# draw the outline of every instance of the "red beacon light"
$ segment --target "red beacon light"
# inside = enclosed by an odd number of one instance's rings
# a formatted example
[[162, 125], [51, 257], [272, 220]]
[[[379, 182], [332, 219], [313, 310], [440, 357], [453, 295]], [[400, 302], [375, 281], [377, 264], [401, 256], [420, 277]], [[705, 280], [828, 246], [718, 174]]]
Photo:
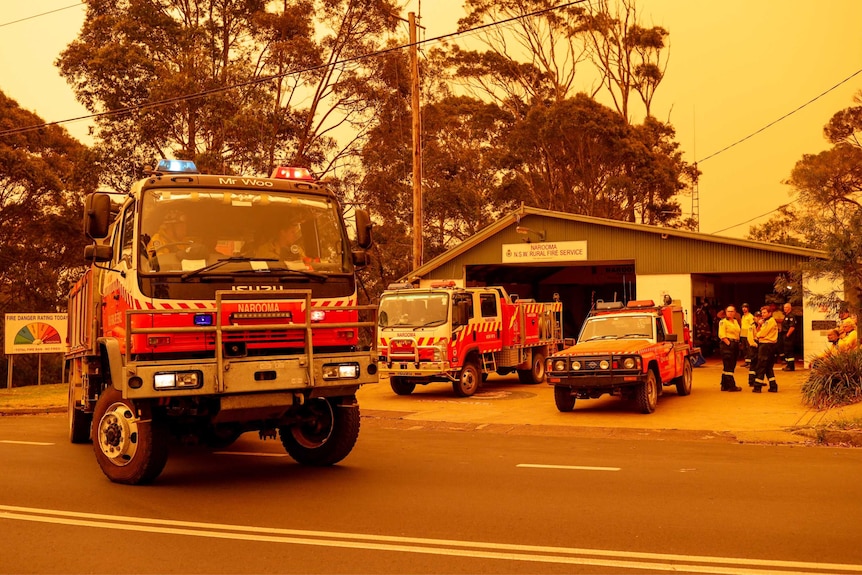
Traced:
[[442, 280], [440, 281], [432, 282], [431, 285], [432, 288], [452, 288], [456, 287], [456, 282], [453, 280]]
[[276, 179], [314, 181], [314, 178], [308, 169], [301, 167], [279, 166], [272, 173], [271, 178]]

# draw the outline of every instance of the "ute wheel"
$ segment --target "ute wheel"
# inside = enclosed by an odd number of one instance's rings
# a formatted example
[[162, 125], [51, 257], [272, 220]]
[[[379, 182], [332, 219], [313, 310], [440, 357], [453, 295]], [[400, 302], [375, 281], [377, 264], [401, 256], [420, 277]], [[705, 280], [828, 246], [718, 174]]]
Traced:
[[481, 381], [481, 376], [479, 370], [473, 362], [466, 362], [462, 369], [457, 380], [453, 382], [453, 390], [458, 397], [468, 397], [473, 395], [479, 388]]
[[108, 387], [102, 394], [97, 402], [93, 416], [93, 442], [96, 458], [104, 474], [113, 482], [132, 485], [148, 483], [155, 479], [162, 471], [167, 461], [167, 430], [164, 423], [154, 418], [147, 406], [143, 407], [139, 416], [132, 401], [122, 398], [122, 394], [112, 387]]
[[637, 387], [635, 398], [639, 411], [644, 414], [649, 414], [654, 412], [657, 404], [658, 392], [657, 382], [654, 370], [648, 370], [646, 380]]
[[414, 391], [416, 384], [411, 382], [405, 378], [401, 377], [390, 377], [390, 385], [393, 391], [398, 395], [410, 395]]
[[557, 409], [561, 412], [569, 412], [573, 411], [576, 402], [576, 398], [572, 393], [571, 388], [563, 386], [554, 386], [554, 398]]
[[691, 362], [688, 357], [685, 357], [682, 375], [674, 380], [678, 395], [682, 396], [686, 396], [691, 393], [693, 376], [693, 370]]
[[545, 353], [538, 351], [534, 351], [532, 355], [531, 365], [531, 369], [527, 370], [518, 370], [518, 375], [520, 383], [525, 384], [539, 384], [544, 383], [546, 375], [545, 370]]
[[70, 442], [74, 444], [81, 444], [90, 442], [90, 436], [93, 417], [92, 413], [86, 413], [82, 410], [78, 408], [77, 403], [74, 398], [74, 387], [70, 382], [69, 386], [68, 409], [69, 435]]
[[357, 441], [360, 425], [359, 409], [354, 397], [348, 398], [318, 398], [310, 400], [302, 409], [301, 420], [295, 424], [279, 428], [279, 432], [283, 446], [289, 455], [300, 464], [314, 466], [330, 466], [344, 459], [351, 451]]

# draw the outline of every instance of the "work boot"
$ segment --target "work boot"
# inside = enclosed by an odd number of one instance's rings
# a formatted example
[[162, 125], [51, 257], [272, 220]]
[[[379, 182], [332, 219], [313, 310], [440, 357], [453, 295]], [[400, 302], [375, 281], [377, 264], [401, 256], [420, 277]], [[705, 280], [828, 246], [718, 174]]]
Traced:
[[752, 392], [757, 393], [761, 393], [761, 389], [763, 386], [759, 384], [755, 384], [752, 389]]
[[778, 387], [776, 382], [772, 381], [770, 381], [768, 389], [768, 392], [777, 393], [778, 391]]
[[789, 360], [786, 366], [788, 372], [789, 371], [795, 371], [795, 360]]

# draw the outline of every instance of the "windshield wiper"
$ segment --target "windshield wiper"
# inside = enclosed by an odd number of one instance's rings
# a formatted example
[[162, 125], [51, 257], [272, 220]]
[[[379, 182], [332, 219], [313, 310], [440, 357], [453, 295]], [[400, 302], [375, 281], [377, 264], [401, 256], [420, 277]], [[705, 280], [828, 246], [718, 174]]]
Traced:
[[625, 338], [634, 337], [641, 338], [645, 338], [649, 339], [653, 336], [650, 334], [638, 333], [629, 333], [619, 337], [621, 338]]
[[190, 278], [219, 268], [229, 263], [238, 263], [258, 261], [259, 262], [276, 262], [280, 260], [272, 258], [260, 258], [240, 256], [233, 256], [224, 259], [220, 259], [213, 263], [198, 269], [187, 272], [181, 275], [181, 279], [184, 281]]
[[617, 339], [619, 336], [612, 334], [604, 334], [606, 335], [601, 335], [595, 336], [588, 338], [583, 341], [588, 341], [606, 339]]

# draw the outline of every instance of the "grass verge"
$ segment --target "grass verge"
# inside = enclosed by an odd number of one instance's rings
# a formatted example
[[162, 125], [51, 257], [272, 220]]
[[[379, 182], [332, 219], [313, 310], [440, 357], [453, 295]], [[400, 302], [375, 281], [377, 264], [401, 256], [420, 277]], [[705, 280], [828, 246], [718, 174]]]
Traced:
[[65, 407], [67, 402], [67, 385], [57, 384], [36, 385], [6, 389], [0, 389], [0, 409], [41, 409], [53, 407]]

